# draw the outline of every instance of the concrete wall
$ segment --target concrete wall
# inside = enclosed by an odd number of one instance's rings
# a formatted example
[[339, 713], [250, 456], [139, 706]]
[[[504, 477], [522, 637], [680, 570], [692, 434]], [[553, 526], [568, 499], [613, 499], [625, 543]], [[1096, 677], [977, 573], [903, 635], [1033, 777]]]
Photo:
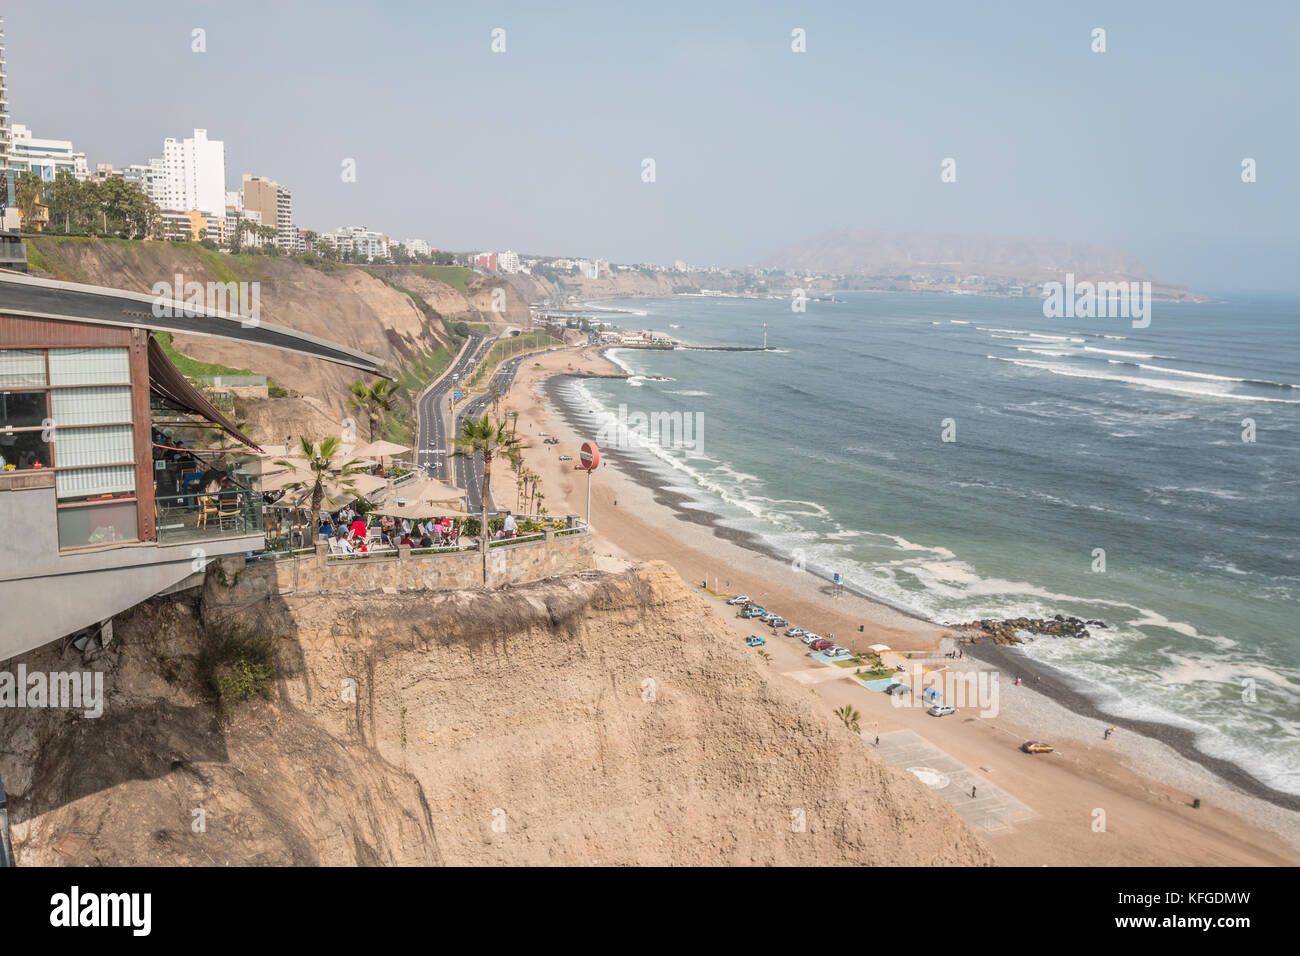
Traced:
[[161, 547], [149, 542], [110, 545], [60, 554], [57, 541], [55, 489], [50, 487], [0, 489], [0, 525], [5, 539], [0, 542], [0, 661], [35, 648], [115, 615], [178, 583], [193, 572], [197, 547], [209, 558], [260, 549], [265, 542], [262, 534]]
[[[243, 607], [276, 594], [379, 591], [385, 588], [405, 590], [454, 590], [483, 587], [483, 554], [476, 550], [414, 555], [404, 547], [394, 556], [374, 555], [360, 558], [332, 559], [321, 553], [245, 563], [243, 555], [223, 558], [209, 568], [205, 597], [208, 608]], [[487, 587], [530, 582], [594, 567], [590, 533], [585, 532], [489, 548]]]

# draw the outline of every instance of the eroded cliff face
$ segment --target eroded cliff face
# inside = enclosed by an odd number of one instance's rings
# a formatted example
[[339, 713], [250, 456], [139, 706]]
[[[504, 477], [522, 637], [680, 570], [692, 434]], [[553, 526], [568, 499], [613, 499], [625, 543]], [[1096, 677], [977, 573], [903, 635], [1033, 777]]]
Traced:
[[[987, 864], [993, 861], [985, 846], [946, 805], [910, 776], [884, 763], [807, 691], [770, 672], [664, 564], [651, 564], [619, 573], [592, 572], [504, 590], [310, 596], [263, 601], [236, 613], [275, 639], [279, 673], [274, 700], [246, 702], [223, 729], [205, 706], [167, 679], [197, 641], [198, 621], [180, 606], [155, 602], [122, 622], [109, 676], [109, 704], [100, 720], [0, 711], [0, 769], [14, 792], [15, 842], [21, 863], [245, 862], [520, 864]], [[191, 810], [208, 807], [206, 834], [190, 832]]]

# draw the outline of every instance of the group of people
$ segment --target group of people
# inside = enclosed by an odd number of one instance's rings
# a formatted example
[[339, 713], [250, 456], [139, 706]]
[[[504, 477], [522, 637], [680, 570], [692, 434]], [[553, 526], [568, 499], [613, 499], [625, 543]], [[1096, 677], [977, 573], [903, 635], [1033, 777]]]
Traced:
[[[378, 527], [380, 540], [389, 547], [430, 548], [457, 544], [459, 537], [459, 528], [447, 517], [413, 522], [405, 518], [398, 520], [388, 514], [372, 518], [373, 525]], [[329, 515], [319, 528], [321, 540], [337, 542], [331, 546], [346, 554], [369, 552], [367, 541], [371, 524], [349, 504], [342, 509]]]

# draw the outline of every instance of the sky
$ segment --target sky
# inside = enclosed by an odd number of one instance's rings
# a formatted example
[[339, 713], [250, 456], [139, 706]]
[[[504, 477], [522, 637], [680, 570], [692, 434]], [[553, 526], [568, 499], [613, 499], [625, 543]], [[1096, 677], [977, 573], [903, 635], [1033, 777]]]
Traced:
[[[89, 161], [123, 165], [160, 155], [162, 140], [203, 128], [226, 144], [228, 188], [246, 171], [275, 178], [293, 190], [295, 221], [318, 232], [355, 224], [451, 250], [490, 249], [639, 262], [740, 266], [761, 261], [794, 241], [842, 227], [1100, 242], [1138, 256], [1156, 277], [1204, 291], [1300, 292], [1300, 125], [1295, 120], [1300, 68], [1300, 4], [987, 2], [693, 3], [489, 3], [137, 0], [119, 5], [66, 0], [2, 0], [11, 119], [42, 137], [70, 139]], [[941, 182], [941, 163], [956, 160], [956, 182]], [[1244, 158], [1256, 160], [1256, 182], [1242, 183]], [[796, 28], [806, 35], [806, 53], [791, 50]], [[1105, 30], [1106, 52], [1092, 52], [1097, 28]], [[505, 52], [492, 52], [495, 29], [504, 30]], [[204, 30], [206, 52], [193, 51], [195, 29]], [[654, 159], [654, 182], [642, 181], [645, 159]], [[355, 182], [343, 181], [346, 160], [355, 161]]]

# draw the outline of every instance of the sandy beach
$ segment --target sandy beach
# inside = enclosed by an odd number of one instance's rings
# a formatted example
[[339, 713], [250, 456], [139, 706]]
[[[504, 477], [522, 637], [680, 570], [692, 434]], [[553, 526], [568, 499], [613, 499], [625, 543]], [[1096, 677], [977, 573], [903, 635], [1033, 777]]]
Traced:
[[[688, 584], [724, 594], [743, 592], [787, 618], [857, 651], [879, 643], [939, 668], [984, 670], [997, 685], [997, 714], [982, 716], [973, 707], [944, 718], [929, 717], [920, 707], [898, 707], [889, 695], [863, 687], [848, 670], [814, 661], [802, 644], [762, 625], [738, 619], [722, 597], [709, 596], [718, 613], [734, 627], [738, 640], [750, 632], [766, 635], [767, 660], [755, 655], [755, 666], [770, 668], [823, 699], [828, 710], [847, 703], [860, 710], [864, 746], [898, 731], [913, 731], [1032, 812], [1011, 825], [982, 831], [1000, 862], [1007, 865], [1295, 865], [1300, 863], [1300, 812], [1260, 798], [1184, 756], [1166, 741], [1124, 730], [1104, 739], [1108, 721], [1073, 710], [1033, 687], [1044, 684], [1006, 655], [982, 662], [968, 654], [959, 662], [944, 656], [956, 646], [939, 627], [847, 592], [837, 596], [829, 583], [749, 546], [696, 509], [674, 509], [673, 493], [658, 487], [646, 470], [615, 450], [592, 479], [592, 518], [597, 552], [605, 562], [660, 560], [670, 563]], [[553, 399], [554, 376], [577, 373], [614, 374], [618, 369], [591, 348], [557, 352], [524, 361], [502, 408], [518, 412], [518, 432], [529, 443], [526, 464], [541, 475], [549, 513], [584, 513], [587, 477], [559, 455], [576, 455], [581, 438]], [[502, 467], [493, 472], [493, 491], [499, 507], [515, 507], [514, 474]], [[1049, 739], [1057, 748], [1054, 754], [1030, 757], [1018, 748], [1027, 739]], [[560, 437], [560, 445], [543, 445], [541, 431]]]

